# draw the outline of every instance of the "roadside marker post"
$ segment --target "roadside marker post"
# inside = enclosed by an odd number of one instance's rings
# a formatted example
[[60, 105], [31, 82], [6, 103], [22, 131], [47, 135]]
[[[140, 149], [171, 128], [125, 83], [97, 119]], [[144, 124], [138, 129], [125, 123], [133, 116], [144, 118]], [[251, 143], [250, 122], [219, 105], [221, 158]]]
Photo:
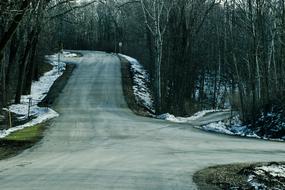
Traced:
[[12, 128], [12, 118], [10, 110], [8, 111], [9, 117], [9, 128]]
[[58, 54], [58, 66], [57, 64], [58, 71], [58, 75], [60, 72], [60, 59], [61, 51], [59, 51]]
[[29, 100], [28, 107], [28, 119], [30, 119], [30, 110], [32, 103], [32, 97], [29, 97], [28, 100]]
[[61, 63], [60, 60], [61, 62], [61, 57], [60, 57], [62, 53], [63, 55], [63, 45], [61, 42], [59, 46], [58, 59], [58, 66], [57, 64], [58, 71], [58, 75], [61, 71]]
[[119, 53], [122, 53], [122, 49], [123, 43], [121, 42], [119, 42]]
[[58, 70], [58, 74], [60, 71], [59, 70], [60, 58], [60, 51], [58, 54], [58, 64], [57, 66]]

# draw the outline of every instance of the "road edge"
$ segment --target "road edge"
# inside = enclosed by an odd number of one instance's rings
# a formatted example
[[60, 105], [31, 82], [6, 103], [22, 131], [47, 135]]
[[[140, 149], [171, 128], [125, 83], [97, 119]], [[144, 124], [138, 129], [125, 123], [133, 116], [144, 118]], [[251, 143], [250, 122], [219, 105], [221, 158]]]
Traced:
[[[28, 128], [32, 128], [35, 127], [40, 129], [35, 133], [37, 134], [30, 134], [32, 135], [27, 134], [27, 139], [23, 140], [10, 140], [11, 135], [12, 136], [17, 136], [17, 134], [21, 133], [27, 129], [25, 128], [23, 129], [15, 132], [2, 139], [0, 139], [0, 160], [2, 160], [10, 158], [15, 156], [19, 154], [25, 150], [31, 148], [43, 139], [45, 130], [49, 127], [51, 121], [47, 121], [40, 124], [38, 124]], [[77, 65], [74, 64], [67, 64], [65, 70], [61, 76], [57, 79], [56, 80], [51, 87], [47, 95], [38, 105], [42, 107], [48, 107], [52, 106], [64, 88], [72, 74]]]

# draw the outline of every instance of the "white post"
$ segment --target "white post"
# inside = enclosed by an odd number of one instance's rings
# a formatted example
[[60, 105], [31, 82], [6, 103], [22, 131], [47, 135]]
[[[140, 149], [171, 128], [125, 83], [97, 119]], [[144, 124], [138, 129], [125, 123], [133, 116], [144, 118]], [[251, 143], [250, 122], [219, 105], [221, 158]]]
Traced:
[[60, 73], [60, 50], [58, 53], [58, 63], [57, 67], [58, 69], [58, 73]]
[[122, 53], [122, 49], [123, 43], [121, 42], [119, 42], [119, 53]]
[[29, 100], [28, 107], [28, 120], [30, 117], [30, 110], [32, 103], [32, 97], [29, 97], [28, 100]]

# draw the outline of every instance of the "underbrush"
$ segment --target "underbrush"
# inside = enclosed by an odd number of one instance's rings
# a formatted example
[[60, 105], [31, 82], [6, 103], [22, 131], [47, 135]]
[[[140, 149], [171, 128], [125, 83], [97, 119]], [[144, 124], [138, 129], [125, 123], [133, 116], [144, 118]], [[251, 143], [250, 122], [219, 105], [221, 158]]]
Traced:
[[266, 113], [262, 113], [258, 118], [254, 125], [249, 125], [249, 127], [253, 129], [257, 135], [265, 138], [272, 139], [281, 139], [285, 140], [285, 117], [284, 110], [280, 108], [276, 107], [274, 107], [271, 112]]

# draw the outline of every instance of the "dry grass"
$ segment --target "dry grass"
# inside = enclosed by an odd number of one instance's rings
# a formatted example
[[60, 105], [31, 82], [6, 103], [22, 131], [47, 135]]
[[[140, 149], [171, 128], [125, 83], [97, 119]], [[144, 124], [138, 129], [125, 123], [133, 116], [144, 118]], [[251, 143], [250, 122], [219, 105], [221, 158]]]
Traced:
[[31, 147], [42, 139], [44, 130], [46, 125], [48, 125], [46, 123], [34, 126], [23, 129], [24, 130], [17, 131], [2, 139], [0, 139], [0, 160], [12, 157], [20, 153], [24, 150]]

